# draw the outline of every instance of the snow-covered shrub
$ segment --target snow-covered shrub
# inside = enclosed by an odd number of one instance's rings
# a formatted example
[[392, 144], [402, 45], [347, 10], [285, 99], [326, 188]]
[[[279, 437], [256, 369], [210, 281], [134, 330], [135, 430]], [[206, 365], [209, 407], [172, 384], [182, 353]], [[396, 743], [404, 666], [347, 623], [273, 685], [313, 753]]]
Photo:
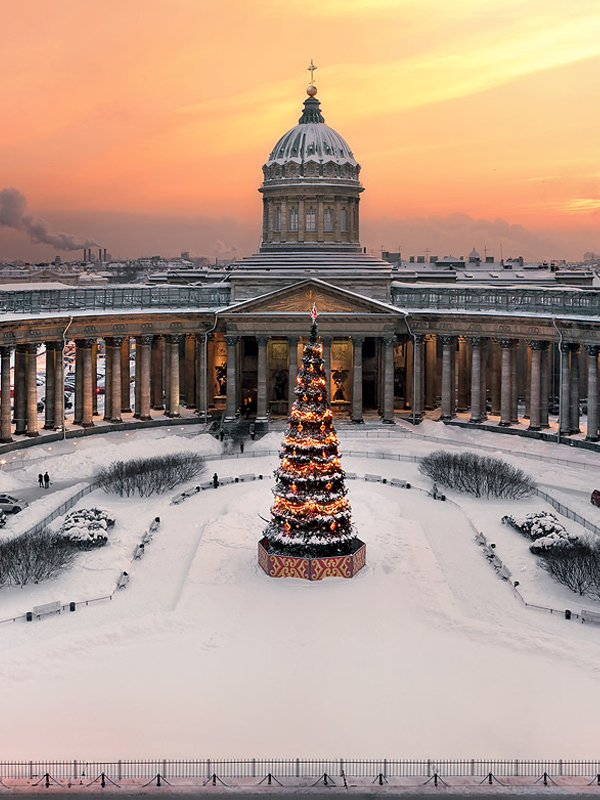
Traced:
[[142, 497], [168, 492], [178, 485], [198, 477], [205, 469], [205, 461], [203, 457], [194, 452], [186, 452], [114, 462], [101, 469], [97, 477], [98, 485], [108, 493], [112, 492], [128, 497], [137, 493]]
[[55, 534], [46, 529], [34, 534], [25, 534], [10, 540], [0, 542], [0, 586], [21, 586], [31, 583], [35, 583], [53, 577], [72, 563], [75, 553], [74, 549], [61, 546], [59, 537]]
[[531, 512], [522, 516], [515, 517], [507, 515], [502, 518], [502, 522], [510, 525], [531, 539], [536, 539], [553, 534], [564, 535], [566, 531], [563, 525], [553, 513], [545, 511]]
[[595, 543], [579, 544], [568, 546], [555, 547], [537, 552], [543, 568], [560, 583], [580, 595], [600, 599], [600, 544]]
[[447, 451], [437, 451], [419, 459], [419, 470], [434, 481], [446, 487], [471, 494], [477, 497], [499, 497], [516, 499], [530, 495], [535, 490], [535, 483], [532, 478], [520, 469], [500, 459], [489, 456], [482, 456], [472, 452], [454, 453]]
[[81, 509], [74, 511], [67, 515], [60, 529], [58, 534], [62, 541], [80, 549], [89, 549], [105, 545], [108, 539], [107, 529], [115, 524], [115, 517], [107, 511], [96, 508], [91, 509]]

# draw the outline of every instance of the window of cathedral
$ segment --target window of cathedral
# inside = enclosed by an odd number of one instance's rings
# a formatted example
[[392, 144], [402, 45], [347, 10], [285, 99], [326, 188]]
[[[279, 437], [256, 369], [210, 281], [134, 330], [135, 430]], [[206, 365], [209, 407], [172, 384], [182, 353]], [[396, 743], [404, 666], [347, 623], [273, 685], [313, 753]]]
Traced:
[[275, 170], [275, 174], [277, 177], [281, 176], [281, 169], [278, 165]]
[[347, 220], [347, 209], [342, 207], [341, 212], [340, 220], [341, 224], [341, 230], [342, 232], [346, 232], [348, 231]]
[[307, 209], [306, 214], [306, 231], [316, 231], [316, 213], [315, 209], [311, 207]]
[[278, 205], [275, 209], [274, 224], [274, 228], [275, 232], [280, 232], [281, 230], [281, 210], [279, 206]]
[[294, 207], [289, 210], [289, 231], [298, 231], [298, 209]]
[[309, 175], [314, 175], [315, 173], [315, 167], [313, 164], [309, 164], [306, 170], [306, 173]]
[[289, 174], [292, 175], [296, 175], [297, 169], [295, 165], [290, 165], [289, 170]]
[[333, 231], [333, 210], [327, 207], [324, 211], [324, 231], [329, 232]]
[[333, 173], [333, 168], [331, 164], [326, 167], [325, 171], [327, 175], [332, 175]]

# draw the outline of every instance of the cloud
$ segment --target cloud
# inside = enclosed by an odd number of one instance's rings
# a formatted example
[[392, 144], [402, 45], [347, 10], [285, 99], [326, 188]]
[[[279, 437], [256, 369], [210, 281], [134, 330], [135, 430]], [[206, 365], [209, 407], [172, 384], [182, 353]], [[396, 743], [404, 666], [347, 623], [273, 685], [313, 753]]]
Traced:
[[27, 201], [24, 195], [15, 188], [6, 188], [0, 191], [0, 225], [19, 230], [24, 230], [29, 236], [32, 243], [39, 244], [49, 244], [57, 250], [77, 250], [90, 247], [99, 243], [92, 239], [80, 240], [76, 237], [62, 232], [53, 232], [50, 223], [40, 217], [35, 216], [27, 210]]

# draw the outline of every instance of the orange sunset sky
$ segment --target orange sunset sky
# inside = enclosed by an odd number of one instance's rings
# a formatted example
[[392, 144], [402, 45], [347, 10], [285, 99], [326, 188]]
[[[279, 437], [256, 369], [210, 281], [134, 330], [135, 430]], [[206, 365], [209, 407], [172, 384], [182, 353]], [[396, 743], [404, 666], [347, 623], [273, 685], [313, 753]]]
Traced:
[[[346, 138], [362, 166], [361, 239], [368, 250], [402, 249], [403, 254], [466, 254], [474, 246], [498, 257], [523, 254], [527, 259], [582, 258], [584, 251], [600, 251], [600, 2], [594, 0], [228, 0], [10, 0], [4, 5], [0, 30], [0, 108], [0, 189], [15, 188], [26, 197], [28, 212], [47, 221], [53, 230], [95, 240], [115, 256], [163, 255], [247, 255], [259, 247], [261, 227], [260, 168], [279, 136], [298, 122], [309, 78], [310, 58], [319, 67], [314, 76], [326, 121]], [[49, 244], [33, 244], [24, 228], [14, 221], [0, 226], [0, 258], [48, 259], [58, 252]], [[77, 254], [58, 250], [67, 259]]]

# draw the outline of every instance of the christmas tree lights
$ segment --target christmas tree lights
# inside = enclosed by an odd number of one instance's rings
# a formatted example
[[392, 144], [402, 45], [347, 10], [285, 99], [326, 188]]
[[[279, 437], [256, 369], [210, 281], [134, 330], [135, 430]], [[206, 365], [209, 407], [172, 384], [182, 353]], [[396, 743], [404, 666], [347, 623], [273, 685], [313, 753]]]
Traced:
[[310, 337], [304, 351], [295, 387], [295, 400], [288, 419], [288, 429], [283, 441], [279, 468], [275, 471], [276, 483], [273, 492], [275, 498], [271, 508], [271, 520], [264, 533], [269, 545], [269, 552], [281, 555], [305, 557], [326, 557], [350, 554], [356, 547], [358, 542], [351, 520], [351, 512], [345, 485], [345, 475], [340, 462], [338, 441], [328, 403], [326, 379], [316, 320], [316, 309], [313, 308]]

